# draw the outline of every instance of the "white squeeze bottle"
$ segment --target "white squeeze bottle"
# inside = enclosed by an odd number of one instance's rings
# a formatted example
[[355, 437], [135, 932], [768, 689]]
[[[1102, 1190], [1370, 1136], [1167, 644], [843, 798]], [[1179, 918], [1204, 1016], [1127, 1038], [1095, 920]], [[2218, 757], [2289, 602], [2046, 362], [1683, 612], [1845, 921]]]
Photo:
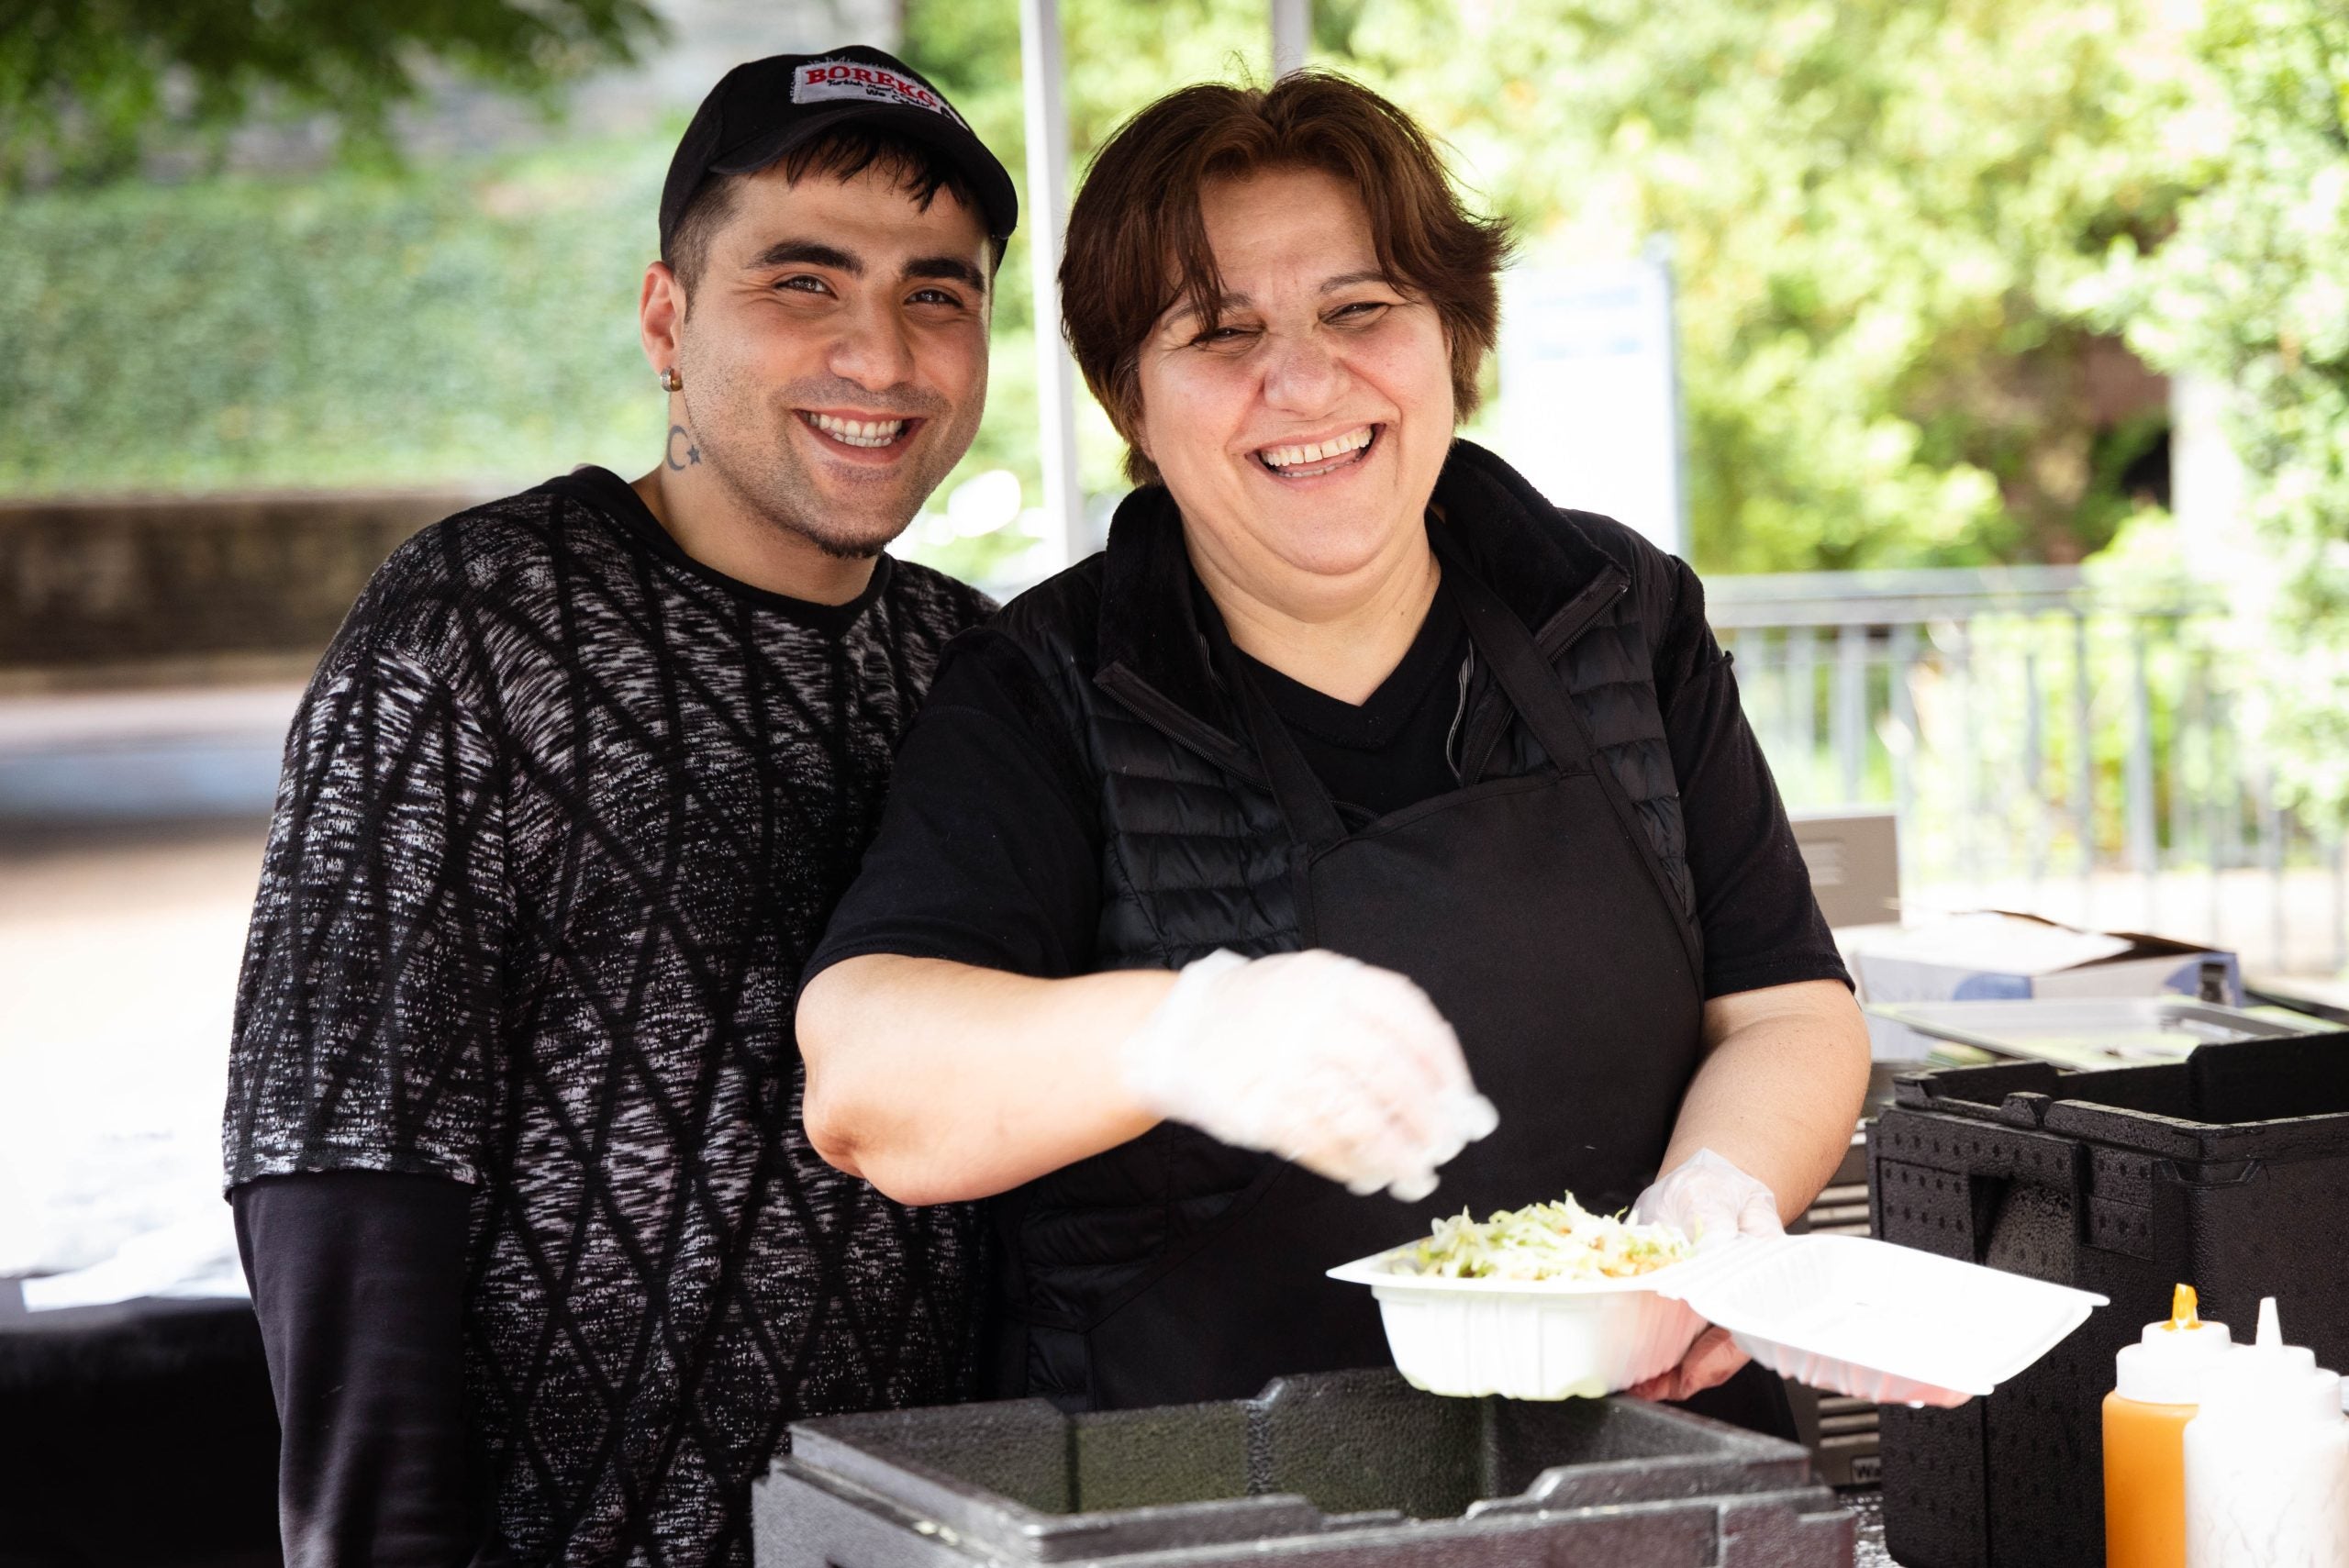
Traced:
[[2283, 1344], [2273, 1296], [2261, 1302], [2255, 1340], [2221, 1357], [2200, 1380], [2199, 1410], [2184, 1433], [2188, 1568], [2349, 1568], [2349, 1418], [2343, 1416], [2340, 1376], [2315, 1365], [2312, 1351]]

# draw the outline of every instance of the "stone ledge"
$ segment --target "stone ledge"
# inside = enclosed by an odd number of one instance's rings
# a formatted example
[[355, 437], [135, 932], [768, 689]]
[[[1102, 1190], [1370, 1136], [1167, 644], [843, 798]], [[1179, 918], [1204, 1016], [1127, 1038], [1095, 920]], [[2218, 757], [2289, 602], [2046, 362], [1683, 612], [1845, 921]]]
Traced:
[[329, 641], [368, 578], [398, 544], [420, 528], [488, 497], [483, 495], [442, 492], [237, 494], [205, 497], [109, 497], [0, 503], [0, 681], [16, 687], [81, 684], [116, 671], [136, 684], [139, 670], [179, 672], [220, 662], [306, 669]]

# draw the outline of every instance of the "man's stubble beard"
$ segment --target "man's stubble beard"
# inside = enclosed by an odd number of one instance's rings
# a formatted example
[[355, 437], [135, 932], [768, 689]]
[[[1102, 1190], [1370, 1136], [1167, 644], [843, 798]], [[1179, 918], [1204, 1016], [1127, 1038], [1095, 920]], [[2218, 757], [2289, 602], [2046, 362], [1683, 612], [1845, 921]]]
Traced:
[[[972, 442], [984, 400], [984, 381], [965, 408], [946, 417], [928, 401], [919, 413], [926, 422], [898, 479], [873, 484], [879, 517], [867, 525], [872, 511], [852, 503], [845, 508], [818, 484], [790, 426], [799, 422], [797, 396], [790, 386], [777, 391], [718, 368], [704, 365], [687, 368], [686, 416], [702, 463], [749, 515], [770, 527], [806, 540], [836, 560], [871, 560], [901, 535]], [[690, 389], [705, 386], [709, 395], [696, 399]], [[842, 511], [864, 514], [851, 521], [841, 517]], [[867, 394], [847, 401], [874, 402]], [[725, 413], [707, 417], [696, 406]]]

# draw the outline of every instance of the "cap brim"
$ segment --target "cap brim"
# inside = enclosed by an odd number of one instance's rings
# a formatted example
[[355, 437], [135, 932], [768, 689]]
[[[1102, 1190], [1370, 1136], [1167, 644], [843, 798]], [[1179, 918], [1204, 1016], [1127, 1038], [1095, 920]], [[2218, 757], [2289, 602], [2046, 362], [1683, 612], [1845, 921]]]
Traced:
[[992, 238], [1007, 239], [1017, 226], [1018, 197], [1007, 171], [974, 135], [956, 122], [934, 111], [907, 106], [858, 102], [808, 114], [710, 159], [707, 172], [727, 174], [749, 173], [769, 167], [793, 150], [847, 124], [867, 125], [933, 147], [947, 157], [967, 179], [985, 210], [981, 215]]

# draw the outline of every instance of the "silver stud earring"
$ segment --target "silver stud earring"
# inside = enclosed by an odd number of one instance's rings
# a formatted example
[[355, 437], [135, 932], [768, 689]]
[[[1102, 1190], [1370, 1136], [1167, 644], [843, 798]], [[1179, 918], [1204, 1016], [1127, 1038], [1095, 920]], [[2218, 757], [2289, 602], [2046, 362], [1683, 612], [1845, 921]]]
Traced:
[[682, 390], [683, 384], [681, 376], [674, 367], [668, 367], [660, 372], [659, 384], [664, 391], [673, 393]]

